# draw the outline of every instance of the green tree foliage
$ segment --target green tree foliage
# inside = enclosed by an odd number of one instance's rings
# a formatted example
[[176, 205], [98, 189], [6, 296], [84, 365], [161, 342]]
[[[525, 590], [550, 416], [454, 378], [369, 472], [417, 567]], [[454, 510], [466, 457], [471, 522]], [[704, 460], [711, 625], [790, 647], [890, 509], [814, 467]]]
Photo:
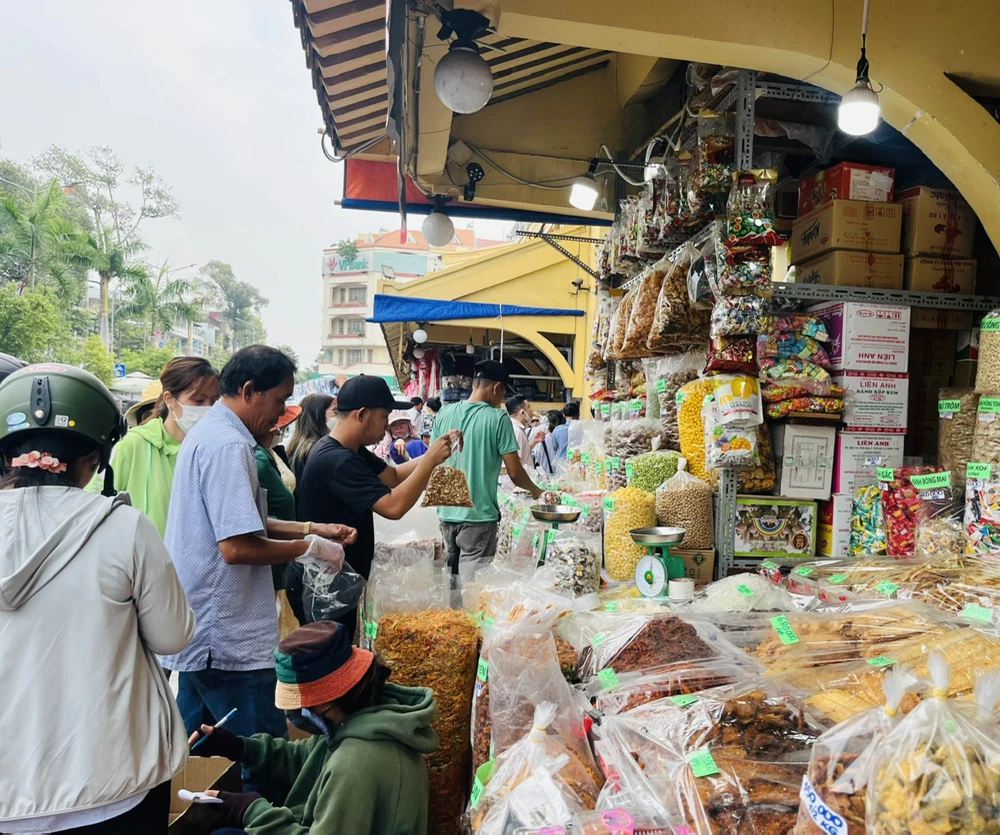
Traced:
[[178, 320], [191, 321], [199, 314], [199, 304], [188, 300], [193, 292], [191, 282], [183, 278], [171, 279], [169, 266], [166, 260], [153, 275], [146, 271], [128, 281], [126, 288], [126, 298], [116, 314], [133, 321], [143, 321], [147, 326], [146, 335], [152, 339], [157, 331], [167, 334]]
[[231, 265], [213, 259], [201, 267], [199, 273], [207, 287], [211, 289], [212, 299], [217, 306], [231, 328], [233, 336], [231, 348], [233, 352], [244, 346], [266, 341], [266, 331], [260, 318], [260, 310], [269, 303], [252, 284], [237, 279]]
[[147, 347], [140, 350], [125, 349], [121, 354], [121, 362], [125, 364], [127, 373], [141, 372], [153, 377], [158, 377], [164, 365], [171, 359], [179, 354], [178, 347], [174, 345], [161, 348]]
[[113, 378], [113, 359], [110, 352], [97, 334], [91, 334], [84, 340], [81, 350], [81, 361], [83, 368], [93, 374], [106, 385], [110, 385]]
[[54, 294], [48, 288], [24, 289], [19, 292], [17, 286], [11, 283], [0, 286], [0, 351], [31, 362], [49, 359], [71, 362], [75, 360], [69, 328], [63, 317]]
[[342, 239], [337, 243], [336, 248], [338, 256], [349, 261], [355, 260], [358, 256], [358, 248], [355, 239]]

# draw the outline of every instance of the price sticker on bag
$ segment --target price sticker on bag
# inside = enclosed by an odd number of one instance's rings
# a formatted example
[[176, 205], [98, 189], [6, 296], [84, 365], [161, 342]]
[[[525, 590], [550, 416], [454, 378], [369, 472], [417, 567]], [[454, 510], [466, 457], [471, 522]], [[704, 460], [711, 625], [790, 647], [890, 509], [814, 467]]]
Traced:
[[939, 399], [938, 406], [939, 418], [947, 420], [953, 420], [954, 414], [961, 411], [961, 399]]
[[989, 479], [991, 476], [991, 466], [989, 463], [969, 462], [967, 465], [967, 479]]
[[876, 472], [876, 477], [879, 482], [892, 482], [894, 478], [894, 470], [890, 467], [877, 467]]
[[478, 680], [484, 682], [487, 680], [488, 672], [488, 660], [481, 658], [478, 663], [477, 670], [477, 676]]
[[611, 600], [606, 602], [604, 607], [606, 611], [611, 612], [615, 612], [620, 611], [620, 602], [615, 600]]
[[663, 378], [656, 381], [656, 385], [655, 387], [657, 392], [661, 394], [665, 393], [666, 389], [666, 382]]
[[807, 577], [814, 573], [814, 568], [810, 566], [803, 566], [805, 565], [794, 568], [792, 573], [796, 574], [800, 576]]
[[601, 670], [598, 674], [598, 678], [602, 685], [607, 689], [612, 689], [619, 686], [620, 682], [615, 672], [612, 668], [608, 668]]
[[601, 404], [600, 408], [600, 412], [603, 419], [607, 420], [610, 416], [611, 408], [610, 404], [605, 402]]
[[631, 462], [626, 462], [624, 469], [625, 469], [626, 483], [631, 483], [633, 477], [634, 467]]
[[608, 458], [609, 469], [614, 470], [620, 469], [621, 465], [620, 457], [616, 456], [612, 456]]
[[753, 592], [748, 585], [744, 584], [740, 584], [736, 586], [736, 591], [744, 597], [748, 597], [753, 595]]
[[473, 808], [477, 808], [481, 800], [485, 785], [489, 781], [495, 764], [495, 760], [491, 759], [478, 768], [475, 773], [475, 777], [473, 787], [470, 796], [470, 802]]
[[867, 663], [872, 666], [880, 668], [896, 664], [895, 660], [883, 655], [880, 655], [875, 657], [867, 659]]
[[605, 512], [612, 512], [615, 507], [615, 498], [611, 496], [605, 496], [603, 500], [603, 508]]
[[774, 570], [779, 568], [778, 564], [772, 560], [766, 559], [761, 562], [761, 567], [768, 570]]
[[700, 700], [697, 696], [690, 694], [682, 694], [680, 695], [672, 696], [668, 698], [673, 704], [679, 707], [686, 707]]
[[798, 643], [799, 639], [785, 614], [770, 618], [770, 621], [781, 642], [786, 645], [791, 644]]
[[960, 617], [963, 617], [985, 623], [992, 623], [994, 616], [994, 609], [973, 603], [971, 603], [966, 605], [960, 613]]
[[846, 819], [839, 815], [819, 798], [819, 794], [809, 780], [807, 775], [803, 775], [803, 780], [800, 792], [800, 800], [801, 806], [820, 830], [829, 835], [848, 835], [848, 825]]
[[690, 766], [695, 777], [703, 777], [720, 773], [718, 767], [710, 751], [706, 746], [690, 753], [687, 758]]
[[892, 582], [887, 580], [882, 580], [876, 585], [875, 590], [887, 597], [892, 597], [898, 589], [898, 584]]
[[592, 646], [596, 647], [602, 644], [610, 637], [610, 633], [606, 631], [596, 633], [591, 639]]

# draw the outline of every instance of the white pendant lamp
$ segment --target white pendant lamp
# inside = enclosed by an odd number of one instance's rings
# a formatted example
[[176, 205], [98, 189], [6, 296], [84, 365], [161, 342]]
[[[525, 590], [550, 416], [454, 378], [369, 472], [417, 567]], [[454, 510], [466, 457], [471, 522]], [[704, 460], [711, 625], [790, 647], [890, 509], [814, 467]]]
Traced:
[[413, 341], [419, 345], [421, 345], [427, 341], [428, 337], [426, 330], [422, 327], [418, 327], [412, 334]]
[[838, 110], [838, 128], [849, 135], [862, 136], [872, 132], [879, 125], [880, 109], [878, 95], [872, 87], [869, 77], [870, 65], [866, 55], [866, 38], [870, 0], [865, 0], [863, 10], [861, 55], [857, 67], [856, 85], [844, 94]]
[[439, 60], [434, 72], [434, 88], [441, 102], [453, 112], [461, 114], [475, 113], [485, 107], [493, 92], [494, 81], [491, 67], [481, 55], [476, 40], [488, 32], [489, 20], [477, 12], [469, 9], [441, 10], [442, 29], [438, 37], [445, 41], [455, 34], [456, 38], [450, 45], [448, 53]]
[[422, 233], [429, 244], [436, 247], [443, 247], [449, 244], [454, 236], [454, 225], [451, 219], [439, 208], [435, 208], [424, 220], [422, 226]]

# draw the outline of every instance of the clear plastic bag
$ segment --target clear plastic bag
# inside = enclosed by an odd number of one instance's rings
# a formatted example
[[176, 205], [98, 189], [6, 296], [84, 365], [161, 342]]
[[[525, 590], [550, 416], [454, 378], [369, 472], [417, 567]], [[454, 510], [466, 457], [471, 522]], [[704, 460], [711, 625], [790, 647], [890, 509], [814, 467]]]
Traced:
[[842, 835], [865, 835], [865, 801], [872, 760], [877, 749], [898, 723], [900, 706], [905, 692], [918, 682], [907, 668], [895, 667], [884, 675], [882, 682], [886, 700], [884, 705], [858, 713], [824, 732], [814, 744], [807, 773], [803, 779], [799, 812], [794, 835], [828, 835], [831, 831]]
[[778, 359], [770, 358], [758, 358], [761, 381], [765, 383], [779, 383], [783, 385], [794, 385], [806, 390], [809, 394], [825, 396], [829, 390], [832, 380], [828, 371], [817, 364], [797, 358]]
[[753, 292], [763, 295], [771, 295], [772, 271], [769, 250], [755, 250], [741, 254], [737, 259], [724, 257], [720, 258], [715, 282], [712, 289], [716, 298], [734, 294]]
[[949, 471], [921, 476], [911, 476], [911, 482], [916, 489], [918, 502], [915, 513], [914, 553], [918, 555], [955, 555], [963, 553], [965, 548], [965, 534], [963, 520], [963, 507], [958, 504], [951, 483], [952, 475]]
[[995, 725], [982, 722], [949, 701], [950, 669], [944, 658], [933, 656], [929, 664], [933, 686], [930, 698], [918, 705], [887, 737], [874, 756], [867, 798], [867, 831], [881, 835], [903, 835], [941, 832], [981, 835], [1000, 832], [1000, 820], [995, 813], [1000, 801], [1000, 749]]
[[680, 450], [680, 437], [678, 424], [677, 393], [681, 387], [697, 378], [702, 364], [702, 351], [695, 350], [678, 355], [663, 358], [658, 366], [659, 375], [654, 384], [655, 398], [659, 401], [660, 423], [666, 449]]
[[939, 436], [938, 441], [938, 463], [943, 469], [951, 472], [953, 484], [957, 490], [964, 490], [967, 464], [971, 459], [976, 423], [979, 395], [971, 388], [956, 388], [942, 387], [938, 393]]
[[982, 554], [1000, 554], [1000, 468], [988, 463], [970, 462], [967, 466], [966, 498], [964, 519], [967, 542], [966, 549], [969, 553]]
[[648, 268], [641, 280], [636, 291], [635, 299], [631, 306], [629, 319], [620, 353], [621, 358], [649, 356], [650, 350], [647, 346], [647, 340], [655, 318], [662, 287], [668, 272], [669, 263], [661, 260]]
[[766, 409], [766, 416], [773, 419], [783, 418], [795, 413], [841, 414], [844, 408], [844, 399], [835, 397], [801, 396], [793, 398], [768, 403]]
[[712, 505], [713, 491], [709, 484], [685, 471], [681, 470], [661, 486], [656, 492], [656, 517], [659, 525], [685, 528], [686, 534], [677, 547], [681, 549], [707, 550], [714, 547], [713, 512]]
[[630, 580], [640, 559], [647, 554], [647, 549], [633, 541], [629, 532], [633, 529], [654, 526], [656, 521], [655, 496], [637, 488], [626, 486], [606, 496], [603, 501], [604, 519], [604, 560], [609, 576], [616, 581]]
[[734, 172], [732, 187], [727, 205], [728, 219], [728, 234], [726, 245], [732, 259], [735, 254], [762, 247], [782, 246], [783, 242], [774, 227], [773, 207], [775, 187], [777, 183], [777, 172], [772, 169]]
[[678, 343], [669, 337], [673, 335], [683, 335], [685, 339], [692, 342], [703, 341], [708, 320], [707, 312], [693, 309], [688, 298], [687, 276], [692, 260], [699, 255], [694, 246], [685, 246], [672, 261], [662, 261], [667, 270], [657, 302], [656, 313], [648, 336], [647, 347], [654, 352], [674, 347]]
[[712, 339], [709, 344], [705, 373], [731, 373], [756, 375], [757, 371], [756, 349], [757, 339], [753, 336], [737, 336]]
[[705, 432], [706, 467], [712, 469], [755, 466], [760, 462], [757, 450], [757, 427], [744, 428], [737, 424], [723, 424], [721, 410], [714, 395], [707, 395], [703, 402], [702, 415]]
[[887, 553], [885, 522], [879, 484], [864, 484], [856, 487], [852, 503], [851, 531], [849, 545], [849, 555], [854, 556], [874, 556]]
[[975, 387], [976, 392], [988, 397], [1000, 391], [1000, 307], [985, 315], [980, 326], [979, 356]]
[[687, 460], [689, 472], [698, 478], [707, 479], [705, 442], [702, 415], [702, 406], [705, 396], [711, 393], [712, 387], [710, 379], [696, 379], [678, 389], [675, 399], [676, 401], [680, 451]]
[[694, 612], [711, 613], [709, 612], [794, 611], [796, 607], [792, 597], [786, 589], [754, 574], [736, 574], [708, 584], [703, 590], [698, 591], [688, 606]]
[[766, 382], [761, 385], [761, 392], [765, 403], [771, 404], [804, 397], [813, 397], [836, 398], [842, 401], [846, 393], [844, 389], [830, 382], [825, 384], [813, 381], [802, 384], [794, 380], [790, 382]]
[[735, 123], [733, 114], [702, 109], [698, 114], [697, 130], [698, 142], [695, 158], [695, 170], [692, 180], [692, 192], [702, 195], [709, 195], [728, 192], [731, 186], [735, 156]]
[[751, 335], [769, 332], [773, 322], [771, 298], [753, 293], [725, 295], [717, 299], [711, 314], [709, 335], [713, 339], [724, 337]]
[[657, 450], [632, 457], [629, 461], [632, 467], [632, 477], [628, 484], [654, 494], [662, 483], [676, 474], [680, 457], [679, 453], [672, 450]]
[[797, 313], [789, 313], [777, 317], [774, 324], [774, 331], [780, 333], [793, 333], [810, 337], [821, 342], [829, 342], [829, 334], [825, 322], [820, 318], [811, 314]]
[[[878, 468], [877, 475], [881, 492], [882, 513], [885, 521], [887, 552], [890, 556], [913, 556], [915, 547], [915, 533], [917, 518], [917, 510], [921, 502], [920, 494], [923, 490], [917, 485], [923, 481], [914, 482], [912, 478], [939, 472], [936, 467], [914, 466], [898, 468]], [[951, 493], [949, 485], [947, 489], [949, 502]]]
[[439, 465], [432, 472], [423, 499], [422, 506], [426, 507], [431, 506], [474, 507], [465, 473], [454, 467]]
[[548, 532], [545, 556], [545, 564], [555, 570], [555, 587], [576, 597], [594, 593], [599, 590], [602, 559], [602, 543], [600, 534], [591, 534], [570, 530], [555, 530]]
[[687, 276], [688, 296], [692, 309], [711, 310], [715, 296], [713, 288], [718, 282], [717, 273], [718, 266], [716, 254], [716, 236], [712, 235], [701, 247], [697, 256], [691, 262]]
[[758, 357], [784, 359], [794, 357], [812, 362], [825, 368], [829, 368], [830, 361], [826, 351], [818, 340], [812, 337], [801, 334], [782, 332], [771, 332], [773, 333], [758, 336], [757, 353]]
[[343, 617], [357, 608], [363, 594], [366, 582], [364, 577], [353, 570], [346, 561], [339, 572], [333, 570], [331, 565], [310, 557], [309, 561], [300, 559], [304, 566], [302, 604], [310, 623], [322, 620], [333, 620]]

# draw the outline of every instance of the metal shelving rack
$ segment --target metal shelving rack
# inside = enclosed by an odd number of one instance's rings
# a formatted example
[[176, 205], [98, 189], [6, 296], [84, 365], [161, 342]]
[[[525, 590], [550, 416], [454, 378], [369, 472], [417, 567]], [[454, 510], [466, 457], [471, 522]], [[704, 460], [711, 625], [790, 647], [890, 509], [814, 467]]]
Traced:
[[807, 301], [851, 301], [924, 307], [932, 307], [937, 309], [958, 310], [986, 312], [1000, 306], [1000, 297], [966, 295], [844, 286], [774, 282], [773, 287], [774, 298]]

